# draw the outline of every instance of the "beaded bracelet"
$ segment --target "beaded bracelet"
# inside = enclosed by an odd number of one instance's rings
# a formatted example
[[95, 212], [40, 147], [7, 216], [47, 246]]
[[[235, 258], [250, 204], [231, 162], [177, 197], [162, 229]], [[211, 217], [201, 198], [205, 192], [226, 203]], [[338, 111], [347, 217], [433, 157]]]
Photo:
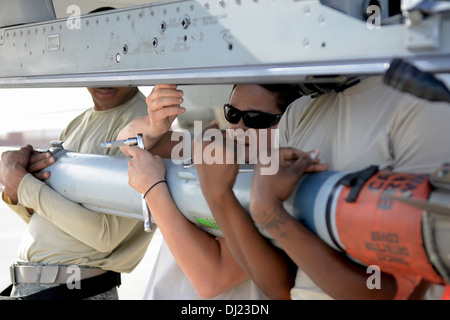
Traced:
[[161, 180], [155, 183], [147, 190], [143, 196], [143, 198], [144, 200], [147, 194], [148, 194], [150, 190], [160, 183], [167, 183], [166, 180]]

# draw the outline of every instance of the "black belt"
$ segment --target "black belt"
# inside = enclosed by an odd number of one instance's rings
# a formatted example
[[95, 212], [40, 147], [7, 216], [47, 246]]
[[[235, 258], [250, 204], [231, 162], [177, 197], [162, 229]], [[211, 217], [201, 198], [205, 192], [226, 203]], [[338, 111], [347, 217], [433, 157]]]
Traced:
[[[21, 300], [81, 300], [103, 293], [121, 285], [121, 280], [120, 273], [109, 271], [106, 273], [93, 277], [80, 280], [78, 285], [71, 289], [65, 283], [57, 286], [42, 290], [36, 293], [30, 295], [18, 297], [17, 298]], [[8, 290], [6, 290], [1, 294], [6, 294]]]

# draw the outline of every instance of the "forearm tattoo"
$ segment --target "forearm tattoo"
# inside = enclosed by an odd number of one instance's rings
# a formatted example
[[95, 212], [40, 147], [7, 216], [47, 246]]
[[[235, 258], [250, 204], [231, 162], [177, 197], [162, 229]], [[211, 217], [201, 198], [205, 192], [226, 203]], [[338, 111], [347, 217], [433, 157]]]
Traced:
[[276, 238], [280, 237], [281, 238], [285, 238], [288, 236], [284, 230], [283, 226], [287, 223], [289, 218], [287, 214], [282, 207], [276, 207], [271, 213], [262, 212], [262, 213], [253, 215], [257, 221], [259, 225]]

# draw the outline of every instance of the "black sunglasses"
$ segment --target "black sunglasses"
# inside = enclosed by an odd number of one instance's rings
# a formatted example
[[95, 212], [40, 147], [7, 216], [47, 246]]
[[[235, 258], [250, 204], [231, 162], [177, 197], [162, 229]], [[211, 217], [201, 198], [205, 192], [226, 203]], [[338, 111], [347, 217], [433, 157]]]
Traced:
[[245, 126], [249, 128], [258, 129], [269, 128], [275, 125], [281, 120], [282, 114], [273, 114], [257, 111], [241, 111], [229, 104], [224, 104], [224, 114], [227, 121], [233, 124], [238, 124], [241, 118], [242, 118]]

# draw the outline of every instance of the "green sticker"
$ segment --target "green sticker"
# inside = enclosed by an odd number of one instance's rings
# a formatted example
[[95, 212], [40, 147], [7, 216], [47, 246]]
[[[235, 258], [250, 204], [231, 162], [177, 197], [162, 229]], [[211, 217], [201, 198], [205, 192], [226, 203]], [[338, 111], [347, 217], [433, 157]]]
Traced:
[[202, 225], [210, 228], [219, 229], [219, 228], [215, 220], [206, 218], [195, 217], [198, 223]]

